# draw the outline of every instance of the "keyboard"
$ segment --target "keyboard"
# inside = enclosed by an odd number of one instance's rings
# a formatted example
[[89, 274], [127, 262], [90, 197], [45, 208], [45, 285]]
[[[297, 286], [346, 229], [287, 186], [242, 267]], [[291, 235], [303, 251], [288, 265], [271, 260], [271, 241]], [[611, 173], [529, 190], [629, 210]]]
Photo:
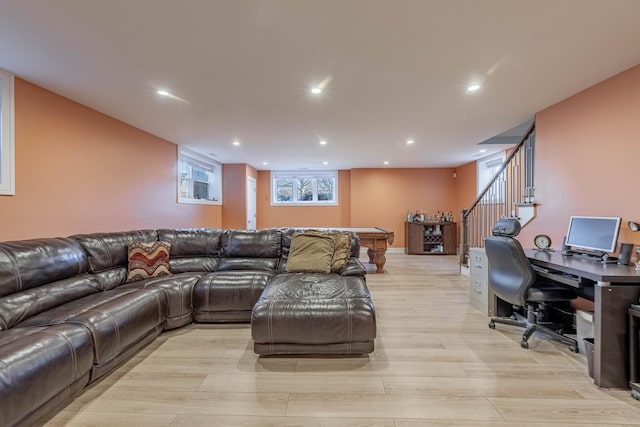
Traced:
[[557, 282], [576, 288], [581, 288], [581, 282], [580, 277], [569, 274], [547, 269], [536, 265], [531, 265], [538, 276], [546, 278], [551, 280]]

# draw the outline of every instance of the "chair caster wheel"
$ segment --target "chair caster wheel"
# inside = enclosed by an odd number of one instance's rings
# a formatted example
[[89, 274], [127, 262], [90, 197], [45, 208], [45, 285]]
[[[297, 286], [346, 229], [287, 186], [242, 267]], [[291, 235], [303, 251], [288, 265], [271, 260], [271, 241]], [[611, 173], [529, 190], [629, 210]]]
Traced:
[[576, 346], [570, 346], [569, 349], [572, 353], [578, 353], [579, 351], [578, 347]]
[[632, 398], [637, 399], [635, 400], [640, 400], [640, 392], [639, 392], [632, 388], [631, 393]]
[[492, 321], [490, 321], [488, 325], [489, 328], [491, 329], [495, 329], [495, 323]]
[[521, 347], [525, 349], [529, 349], [529, 345], [528, 342], [524, 341], [522, 341], [520, 345], [521, 345]]

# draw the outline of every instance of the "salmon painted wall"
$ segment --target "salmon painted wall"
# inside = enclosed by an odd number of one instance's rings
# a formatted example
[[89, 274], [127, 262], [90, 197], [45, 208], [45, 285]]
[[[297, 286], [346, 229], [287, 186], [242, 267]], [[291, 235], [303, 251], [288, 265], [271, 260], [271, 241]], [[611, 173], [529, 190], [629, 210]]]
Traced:
[[456, 197], [456, 207], [454, 213], [456, 222], [460, 223], [460, 211], [470, 207], [477, 197], [477, 162], [474, 161], [455, 168], [456, 176], [454, 190]]
[[257, 190], [257, 228], [282, 227], [349, 227], [351, 219], [351, 184], [350, 180], [351, 172], [347, 170], [340, 170], [338, 174], [338, 206], [270, 206], [270, 171], [258, 171]]
[[178, 204], [176, 200], [176, 160], [177, 146], [103, 114], [20, 79], [15, 79], [16, 196], [0, 196], [0, 241], [42, 237], [65, 236], [77, 233], [168, 227], [220, 227], [221, 206]]
[[449, 210], [453, 212], [457, 209], [456, 190], [456, 181], [453, 177], [454, 168], [409, 168], [405, 169], [387, 168], [375, 169], [352, 169], [351, 174], [351, 227], [368, 227], [375, 226], [393, 230], [395, 234], [394, 248], [403, 248], [405, 240], [404, 223], [406, 219], [407, 210], [415, 211], [421, 209], [430, 214], [438, 211]]
[[[249, 175], [248, 165], [244, 164], [224, 164], [222, 168], [223, 182], [222, 226], [225, 228], [236, 229], [246, 229], [246, 201], [247, 179]], [[258, 174], [252, 173], [254, 178]]]
[[563, 237], [566, 233], [570, 215], [618, 216], [623, 218], [619, 242], [640, 244], [640, 233], [631, 233], [626, 224], [628, 220], [640, 221], [640, 198], [638, 192], [640, 177], [636, 152], [640, 146], [638, 131], [640, 112], [640, 64], [546, 109], [536, 114], [536, 200], [539, 204], [537, 218], [523, 229], [520, 239], [525, 247], [532, 247], [532, 239], [537, 234], [544, 233], [551, 236], [554, 248], [560, 248]]

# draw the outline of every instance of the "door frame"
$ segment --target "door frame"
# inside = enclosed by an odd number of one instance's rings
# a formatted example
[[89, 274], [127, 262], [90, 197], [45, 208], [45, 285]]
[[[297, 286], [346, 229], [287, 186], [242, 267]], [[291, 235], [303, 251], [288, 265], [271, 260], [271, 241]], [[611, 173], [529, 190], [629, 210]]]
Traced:
[[[246, 192], [246, 222], [245, 226], [247, 230], [255, 230], [257, 227], [257, 179], [249, 176], [247, 177]], [[251, 228], [251, 216], [253, 216], [253, 228]], [[250, 209], [253, 207], [253, 210]]]

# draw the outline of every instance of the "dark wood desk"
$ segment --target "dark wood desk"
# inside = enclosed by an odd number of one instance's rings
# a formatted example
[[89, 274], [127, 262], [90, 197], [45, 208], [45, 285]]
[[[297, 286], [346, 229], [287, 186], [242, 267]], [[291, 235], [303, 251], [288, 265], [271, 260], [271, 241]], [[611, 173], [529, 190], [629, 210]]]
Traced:
[[596, 260], [591, 260], [573, 256], [563, 256], [559, 251], [547, 252], [532, 250], [525, 250], [527, 256], [533, 264], [552, 271], [572, 275], [577, 278], [576, 287], [593, 287], [595, 308], [594, 317], [594, 382], [597, 386], [607, 388], [629, 388], [628, 332], [628, 310], [632, 303], [638, 303], [640, 296], [640, 273], [636, 271], [634, 266], [626, 266], [614, 264], [603, 264]]
[[630, 376], [629, 385], [631, 389], [631, 394], [635, 399], [640, 400], [640, 331], [640, 308], [629, 308], [629, 348], [630, 370]]

